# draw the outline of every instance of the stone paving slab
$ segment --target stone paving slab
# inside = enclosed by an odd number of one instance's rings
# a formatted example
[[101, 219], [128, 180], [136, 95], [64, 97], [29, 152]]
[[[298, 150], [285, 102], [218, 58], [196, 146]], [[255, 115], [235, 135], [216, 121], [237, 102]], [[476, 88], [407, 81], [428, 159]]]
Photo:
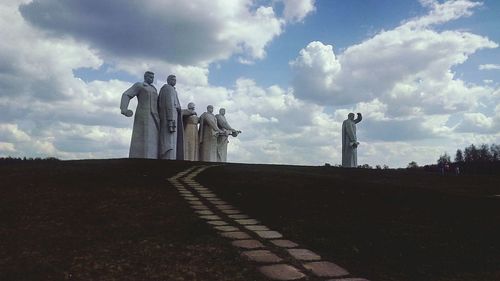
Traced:
[[221, 220], [221, 218], [219, 216], [215, 215], [202, 215], [200, 216], [199, 217], [206, 220]]
[[238, 239], [249, 239], [251, 238], [247, 233], [239, 231], [235, 231], [237, 232], [220, 232], [220, 235], [224, 237], [237, 240]]
[[224, 201], [219, 199], [220, 198], [208, 198], [206, 199], [215, 205], [225, 205], [228, 203]]
[[305, 268], [312, 271], [314, 275], [318, 276], [319, 277], [338, 277], [345, 276], [349, 274], [350, 273], [341, 267], [331, 262], [324, 261], [320, 261], [318, 262], [314, 262], [303, 264]]
[[259, 267], [259, 271], [267, 277], [267, 278], [275, 280], [297, 280], [301, 279], [305, 277], [305, 275], [299, 271], [299, 270], [292, 266], [287, 264], [277, 264], [275, 265], [263, 266]]
[[201, 215], [213, 215], [215, 214], [211, 211], [207, 210], [202, 210], [198, 211], [194, 211], [198, 214]]
[[201, 201], [197, 200], [199, 201], [193, 201], [195, 200], [187, 202], [192, 205], [204, 205]]
[[249, 216], [242, 214], [236, 214], [234, 215], [229, 215], [230, 218], [237, 219], [249, 219]]
[[235, 208], [231, 205], [219, 205], [215, 206], [220, 210], [224, 210], [233, 209]]
[[200, 194], [202, 197], [209, 198], [213, 198], [217, 197], [215, 194], [211, 193], [202, 193]]
[[262, 238], [267, 239], [271, 239], [282, 238], [282, 236], [279, 232], [275, 231], [255, 231], [256, 234]]
[[242, 252], [242, 256], [247, 258], [252, 261], [262, 263], [277, 263], [282, 261], [282, 259], [268, 250], [252, 250], [250, 251], [246, 251]]
[[227, 231], [225, 232], [232, 231], [239, 231], [239, 229], [237, 227], [226, 225], [222, 226], [215, 226], [214, 228], [220, 231]]
[[270, 242], [279, 247], [286, 248], [293, 248], [298, 246], [299, 245], [289, 240], [270, 240], [272, 241]]
[[214, 220], [210, 221], [207, 221], [208, 225], [209, 224], [218, 226], [227, 225], [227, 222], [220, 220]]
[[239, 210], [233, 209], [229, 209], [225, 210], [222, 210], [220, 211], [226, 214], [239, 214], [240, 212]]
[[260, 222], [254, 219], [236, 219], [235, 221], [240, 224], [243, 225], [252, 225], [260, 223]]
[[264, 246], [260, 241], [256, 240], [237, 240], [232, 242], [232, 245], [240, 248], [251, 249], [264, 248]]
[[269, 231], [269, 228], [265, 227], [267, 226], [261, 225], [245, 225], [245, 229], [246, 228], [253, 231]]
[[201, 205], [191, 205], [190, 207], [196, 210], [209, 210], [209, 208], [205, 206]]
[[329, 279], [325, 281], [370, 281], [370, 280], [363, 278], [341, 278], [339, 279]]
[[203, 194], [214, 194], [212, 191], [208, 190], [198, 190], [197, 189], [198, 193]]
[[311, 251], [307, 249], [289, 249], [287, 250], [295, 259], [305, 261], [309, 261], [320, 260], [321, 258], [320, 256]]

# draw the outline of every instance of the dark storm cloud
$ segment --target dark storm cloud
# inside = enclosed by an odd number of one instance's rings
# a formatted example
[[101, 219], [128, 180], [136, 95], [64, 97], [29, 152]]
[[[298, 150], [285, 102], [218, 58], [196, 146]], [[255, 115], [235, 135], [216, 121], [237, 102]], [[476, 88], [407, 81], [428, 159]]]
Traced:
[[221, 28], [220, 19], [215, 18], [212, 13], [200, 11], [200, 7], [192, 11], [173, 5], [163, 11], [160, 5], [156, 10], [150, 2], [111, 0], [107, 1], [95, 0], [49, 0], [43, 1], [39, 0], [20, 6], [20, 12], [27, 21], [55, 36], [70, 36], [78, 40], [83, 40], [107, 55], [116, 56], [124, 56], [165, 59], [173, 63], [190, 64], [208, 61], [216, 57], [224, 57], [225, 42], [216, 38], [217, 31]]

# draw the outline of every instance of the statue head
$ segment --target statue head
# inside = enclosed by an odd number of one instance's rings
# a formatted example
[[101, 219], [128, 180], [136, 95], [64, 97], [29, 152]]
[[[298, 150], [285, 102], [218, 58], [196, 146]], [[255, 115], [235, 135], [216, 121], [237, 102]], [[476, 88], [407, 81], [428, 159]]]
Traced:
[[150, 71], [146, 71], [144, 74], [144, 82], [151, 85], [153, 83], [154, 79], [154, 73]]
[[354, 113], [349, 113], [348, 116], [349, 121], [350, 120], [354, 120], [354, 115], [355, 117]]
[[176, 76], [174, 75], [169, 75], [167, 79], [167, 83], [172, 86], [175, 86], [176, 84]]
[[192, 102], [188, 103], [188, 106], [187, 106], [189, 110], [194, 110], [195, 108], [195, 104]]
[[225, 109], [224, 108], [220, 108], [219, 113], [220, 115], [224, 116], [225, 114]]
[[213, 106], [212, 105], [208, 105], [207, 108], [207, 112], [212, 113], [213, 113]]

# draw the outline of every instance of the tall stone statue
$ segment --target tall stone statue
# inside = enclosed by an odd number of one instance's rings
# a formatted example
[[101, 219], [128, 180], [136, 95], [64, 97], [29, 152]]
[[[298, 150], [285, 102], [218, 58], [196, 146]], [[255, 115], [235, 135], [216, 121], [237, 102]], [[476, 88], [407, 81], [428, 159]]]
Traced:
[[167, 83], [161, 88], [158, 100], [158, 110], [160, 118], [159, 154], [159, 159], [183, 160], [184, 156], [183, 146], [183, 133], [182, 114], [181, 107], [175, 87], [176, 83], [176, 75], [169, 75], [167, 79]]
[[207, 108], [207, 112], [203, 113], [200, 117], [199, 140], [200, 144], [199, 149], [199, 160], [204, 161], [217, 162], [217, 136], [224, 133], [217, 127], [217, 121], [213, 113], [213, 106], [209, 105]]
[[198, 128], [199, 118], [195, 110], [195, 104], [191, 102], [188, 105], [188, 109], [183, 110], [184, 138], [184, 160], [197, 161], [199, 158], [199, 147]]
[[127, 117], [131, 117], [133, 115], [133, 111], [127, 108], [132, 97], [137, 97], [138, 103], [134, 120], [129, 156], [131, 158], [143, 158], [158, 159], [158, 153], [159, 119], [159, 115], [157, 109], [157, 102], [158, 96], [156, 88], [153, 86], [154, 76], [153, 72], [147, 71], [144, 75], [144, 82], [137, 82], [122, 94], [121, 102], [120, 105], [121, 113]]
[[348, 119], [344, 120], [342, 126], [342, 167], [357, 167], [357, 148], [359, 144], [357, 140], [356, 133], [356, 124], [362, 120], [362, 116], [361, 113], [357, 113], [357, 117], [358, 118], [354, 119], [354, 113], [348, 113]]
[[219, 129], [225, 133], [219, 134], [217, 138], [217, 162], [227, 162], [227, 147], [229, 135], [236, 137], [241, 131], [236, 130], [231, 127], [227, 121], [225, 117], [225, 110], [226, 109], [222, 108], [219, 110], [219, 114], [215, 115], [217, 120], [217, 124]]

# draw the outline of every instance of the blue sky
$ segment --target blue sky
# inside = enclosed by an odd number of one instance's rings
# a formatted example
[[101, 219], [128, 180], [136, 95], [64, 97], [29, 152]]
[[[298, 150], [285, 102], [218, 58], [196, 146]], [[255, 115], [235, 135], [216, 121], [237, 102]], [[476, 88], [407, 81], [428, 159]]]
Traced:
[[57, 157], [64, 159], [127, 157], [133, 119], [120, 115], [118, 107], [121, 95], [134, 82], [141, 81], [144, 70], [153, 70], [156, 74], [155, 84], [159, 89], [170, 73], [176, 73], [181, 103], [195, 102], [200, 115], [209, 103], [217, 109], [225, 106], [229, 123], [244, 132], [229, 144], [228, 160], [234, 162], [320, 165], [325, 163], [340, 164], [340, 125], [349, 112], [362, 112], [365, 118], [358, 126], [358, 138], [361, 143], [358, 153], [360, 163], [405, 167], [411, 160], [423, 165], [433, 163], [444, 152], [451, 153], [470, 144], [500, 143], [500, 2], [492, 0], [478, 1], [458, 0], [454, 1], [414, 0], [395, 1], [275, 0], [160, 1], [150, 0], [140, 2], [55, 0], [6, 0], [0, 6], [0, 77], [0, 152], [0, 156]]

